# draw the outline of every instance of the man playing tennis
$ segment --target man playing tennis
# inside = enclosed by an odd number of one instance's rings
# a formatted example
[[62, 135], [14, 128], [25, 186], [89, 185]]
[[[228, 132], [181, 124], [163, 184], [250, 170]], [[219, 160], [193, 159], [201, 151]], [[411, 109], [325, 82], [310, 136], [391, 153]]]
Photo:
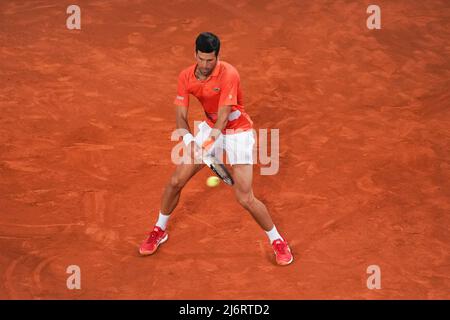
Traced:
[[[234, 67], [223, 61], [219, 61], [220, 41], [216, 35], [205, 31], [199, 35], [196, 40], [195, 64], [182, 71], [179, 76], [177, 94], [174, 102], [176, 106], [176, 121], [177, 129], [183, 129], [187, 132], [183, 137], [184, 142], [190, 149], [200, 150], [210, 153], [225, 150], [229, 162], [232, 167], [233, 187], [237, 201], [250, 213], [262, 229], [266, 232], [276, 256], [276, 262], [280, 265], [289, 265], [293, 260], [293, 256], [287, 242], [278, 232], [265, 205], [254, 196], [252, 188], [253, 162], [253, 146], [255, 142], [252, 129], [252, 121], [244, 109], [242, 99], [239, 74]], [[178, 164], [163, 193], [159, 217], [154, 227], [139, 249], [140, 255], [150, 255], [156, 252], [159, 245], [168, 240], [166, 229], [170, 215], [177, 206], [182, 189], [186, 184], [205, 164], [195, 162]], [[207, 120], [200, 123], [198, 134], [194, 137], [191, 132], [187, 119], [190, 93], [202, 103]]]

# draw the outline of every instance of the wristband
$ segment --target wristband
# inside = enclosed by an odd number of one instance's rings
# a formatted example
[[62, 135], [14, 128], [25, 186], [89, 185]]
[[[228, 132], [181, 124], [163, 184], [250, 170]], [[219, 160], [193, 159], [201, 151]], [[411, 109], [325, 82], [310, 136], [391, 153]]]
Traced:
[[202, 145], [202, 148], [208, 151], [213, 145], [215, 141], [216, 140], [212, 137], [210, 137], [204, 141]]
[[186, 146], [188, 146], [193, 140], [194, 142], [194, 138], [192, 134], [190, 133], [188, 133], [183, 136], [183, 140]]

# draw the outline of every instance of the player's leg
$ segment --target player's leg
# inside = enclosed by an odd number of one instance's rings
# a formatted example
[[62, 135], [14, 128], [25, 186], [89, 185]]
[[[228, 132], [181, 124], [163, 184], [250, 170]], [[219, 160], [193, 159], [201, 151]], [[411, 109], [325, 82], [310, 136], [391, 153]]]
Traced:
[[234, 192], [237, 200], [253, 217], [258, 224], [266, 231], [270, 231], [274, 226], [272, 219], [265, 205], [258, 199], [254, 195], [252, 188], [253, 166], [249, 164], [236, 164], [232, 166], [232, 173], [235, 184], [233, 186]]
[[162, 196], [161, 203], [161, 213], [166, 215], [170, 215], [176, 207], [179, 201], [180, 196], [183, 188], [190, 179], [200, 170], [201, 170], [204, 164], [181, 164], [177, 166], [175, 171], [166, 185]]
[[228, 161], [232, 166], [232, 173], [235, 183], [233, 187], [236, 198], [241, 205], [248, 211], [250, 212], [255, 220], [266, 232], [272, 230], [274, 225], [267, 209], [263, 203], [254, 196], [252, 188], [253, 174], [253, 148], [255, 141], [252, 131], [245, 131], [241, 132], [235, 131], [236, 132], [225, 136], [225, 145]]
[[233, 186], [236, 198], [241, 205], [247, 210], [266, 233], [275, 252], [277, 264], [284, 265], [290, 264], [293, 260], [293, 256], [287, 243], [278, 232], [266, 207], [260, 200], [256, 198], [253, 192], [252, 187], [253, 166], [250, 164], [238, 164], [233, 166], [233, 178], [235, 182]]
[[267, 208], [260, 200], [255, 197], [252, 187], [253, 179], [253, 149], [255, 141], [252, 130], [238, 133], [225, 136], [225, 144], [228, 160], [232, 167], [232, 174], [235, 183], [233, 187], [236, 198], [241, 205], [247, 210], [266, 233], [275, 252], [276, 256], [276, 260], [278, 264], [285, 265], [292, 262], [293, 258], [287, 242], [282, 238], [274, 224]]
[[[149, 255], [155, 252], [160, 244], [167, 240], [168, 235], [166, 231], [166, 227], [171, 214], [177, 206], [183, 188], [186, 184], [197, 172], [201, 170], [204, 164], [194, 161], [193, 154], [193, 148], [183, 155], [189, 157], [191, 161], [186, 161], [181, 164], [178, 164], [174, 172], [171, 176], [164, 189], [161, 199], [161, 203], [159, 215], [156, 223], [152, 231], [148, 235], [147, 239], [142, 244], [139, 250], [142, 255]], [[201, 145], [203, 139], [206, 139], [207, 135], [207, 130], [211, 130], [204, 121], [198, 127], [199, 131], [195, 138], [196, 145]]]
[[141, 255], [150, 255], [156, 252], [159, 245], [168, 240], [168, 233], [166, 232], [166, 228], [170, 215], [176, 207], [179, 201], [180, 195], [183, 188], [186, 184], [204, 165], [202, 164], [179, 164], [166, 185], [161, 200], [161, 210], [159, 213], [158, 219], [152, 231], [148, 235], [148, 236], [140, 246], [139, 251]]

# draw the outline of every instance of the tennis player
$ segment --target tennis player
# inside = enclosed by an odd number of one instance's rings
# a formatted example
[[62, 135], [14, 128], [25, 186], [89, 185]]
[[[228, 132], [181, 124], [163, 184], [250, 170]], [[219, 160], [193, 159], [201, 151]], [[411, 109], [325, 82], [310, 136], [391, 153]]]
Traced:
[[[253, 217], [260, 227], [264, 230], [275, 253], [276, 261], [279, 265], [289, 265], [293, 260], [293, 256], [287, 242], [278, 232], [265, 205], [254, 196], [252, 188], [253, 162], [253, 146], [255, 142], [252, 129], [253, 124], [243, 105], [239, 74], [233, 66], [219, 59], [220, 41], [216, 35], [208, 32], [204, 32], [197, 36], [195, 56], [196, 63], [179, 73], [177, 94], [174, 103], [176, 107], [176, 124], [178, 129], [184, 129], [186, 133], [183, 137], [184, 143], [196, 154], [200, 151], [211, 153], [218, 153], [225, 150], [228, 158], [228, 163], [232, 166], [233, 188], [237, 200]], [[140, 255], [152, 255], [161, 244], [168, 240], [167, 225], [171, 214], [178, 204], [181, 192], [186, 183], [205, 165], [194, 161], [190, 163], [178, 164], [163, 192], [158, 220], [152, 230], [139, 249]], [[192, 135], [188, 122], [188, 111], [190, 94], [196, 97], [203, 106], [206, 117], [206, 121], [201, 122], [196, 137]]]

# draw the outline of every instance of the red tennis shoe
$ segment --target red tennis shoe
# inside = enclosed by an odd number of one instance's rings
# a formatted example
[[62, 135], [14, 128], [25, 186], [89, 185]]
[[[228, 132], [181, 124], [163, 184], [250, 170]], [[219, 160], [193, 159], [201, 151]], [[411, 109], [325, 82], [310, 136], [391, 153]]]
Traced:
[[151, 254], [155, 253], [160, 244], [165, 243], [168, 239], [168, 233], [167, 233], [159, 227], [155, 226], [153, 230], [149, 234], [148, 232], [148, 237], [141, 245], [139, 249], [139, 253], [142, 255], [151, 255]]
[[272, 242], [272, 246], [274, 250], [276, 258], [276, 262], [280, 265], [286, 265], [290, 264], [293, 260], [293, 256], [287, 242], [281, 239], [277, 239]]

